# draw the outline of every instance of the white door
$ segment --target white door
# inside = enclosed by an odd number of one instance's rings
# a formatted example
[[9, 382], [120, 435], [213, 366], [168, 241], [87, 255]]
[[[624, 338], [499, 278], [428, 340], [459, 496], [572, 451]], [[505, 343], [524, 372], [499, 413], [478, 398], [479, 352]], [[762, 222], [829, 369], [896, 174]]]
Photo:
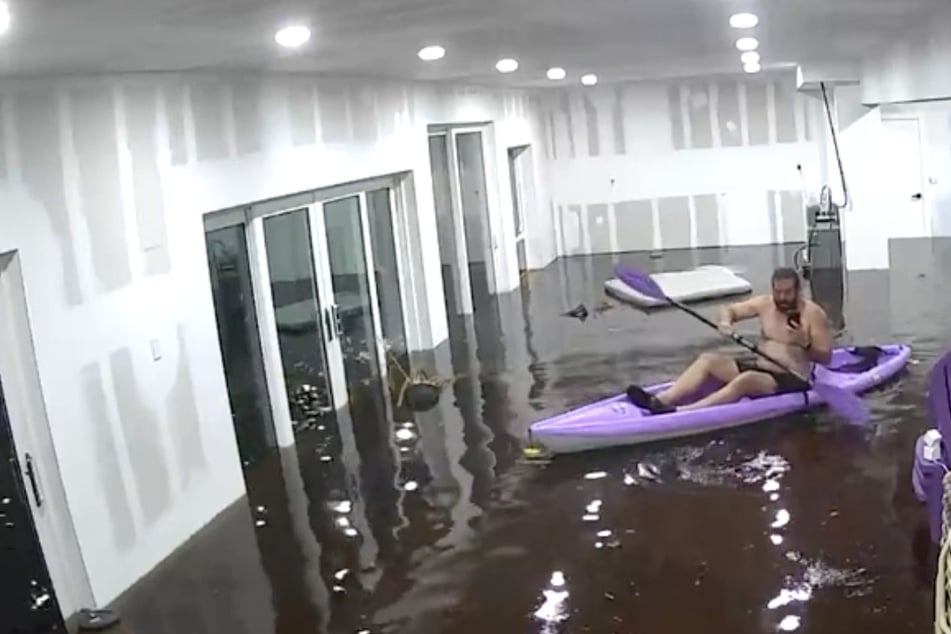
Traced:
[[[82, 608], [93, 606], [93, 596], [86, 574], [65, 493], [49, 428], [41, 385], [36, 364], [26, 300], [18, 257], [14, 254], [0, 254], [0, 377], [3, 383], [3, 393], [19, 464], [36, 530], [46, 561], [56, 598], [65, 618]], [[47, 595], [38, 608], [51, 598]]]
[[921, 148], [919, 122], [915, 119], [884, 119], [883, 124], [883, 139], [881, 156], [883, 163], [883, 187], [889, 210], [888, 215], [889, 225], [887, 234], [889, 238], [906, 238], [927, 237], [931, 235], [930, 221], [926, 212], [922, 174]]

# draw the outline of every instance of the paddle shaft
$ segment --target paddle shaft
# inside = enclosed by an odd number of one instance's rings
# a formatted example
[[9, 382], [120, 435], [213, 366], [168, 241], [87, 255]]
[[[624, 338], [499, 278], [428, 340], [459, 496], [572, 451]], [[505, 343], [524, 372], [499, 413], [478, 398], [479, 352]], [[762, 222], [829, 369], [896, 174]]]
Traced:
[[[772, 363], [788, 374], [808, 384], [812, 383], [795, 373], [785, 364], [759, 349], [757, 346], [738, 334], [733, 333], [729, 336], [733, 341], [742, 346], [751, 352]], [[719, 330], [718, 324], [686, 305], [665, 295], [664, 298], [670, 305], [679, 309], [687, 313], [715, 330]]]

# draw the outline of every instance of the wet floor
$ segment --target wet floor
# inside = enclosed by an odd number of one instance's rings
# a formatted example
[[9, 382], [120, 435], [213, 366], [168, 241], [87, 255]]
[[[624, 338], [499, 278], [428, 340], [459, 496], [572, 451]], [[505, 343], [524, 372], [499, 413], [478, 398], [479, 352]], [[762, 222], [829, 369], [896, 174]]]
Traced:
[[[891, 271], [851, 273], [843, 286], [833, 276], [820, 280], [819, 297], [838, 326], [841, 344], [911, 343], [914, 362], [899, 379], [870, 395], [874, 421], [868, 429], [855, 428], [822, 411], [689, 439], [561, 457], [546, 463], [525, 463], [519, 451], [531, 421], [618, 392], [632, 381], [646, 383], [672, 376], [702, 350], [729, 349], [716, 335], [678, 312], [641, 313], [606, 299], [601, 289], [614, 264], [611, 256], [564, 260], [527, 277], [524, 290], [480, 306], [475, 319], [453, 319], [451, 343], [415, 361], [453, 379], [436, 409], [401, 423], [379, 419], [367, 411], [354, 411], [352, 442], [337, 437], [339, 430], [302, 433], [297, 448], [262, 459], [246, 471], [249, 494], [128, 594], [120, 604], [131, 631], [138, 633], [468, 632], [743, 633], [786, 631], [902, 634], [932, 629], [934, 550], [929, 547], [925, 512], [913, 497], [910, 481], [913, 441], [927, 425], [925, 394], [928, 367], [951, 340], [951, 287], [939, 273], [951, 265], [951, 242], [894, 242]], [[625, 255], [624, 262], [660, 271], [711, 263], [726, 263], [765, 290], [771, 268], [791, 262], [791, 248], [757, 247], [668, 254], [661, 260]], [[583, 303], [590, 313], [585, 321], [560, 315]]]

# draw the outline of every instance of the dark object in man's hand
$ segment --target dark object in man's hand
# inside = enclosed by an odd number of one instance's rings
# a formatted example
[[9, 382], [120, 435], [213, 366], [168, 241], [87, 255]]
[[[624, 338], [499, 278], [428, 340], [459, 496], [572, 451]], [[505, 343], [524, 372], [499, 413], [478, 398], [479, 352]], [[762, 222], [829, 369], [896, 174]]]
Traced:
[[801, 326], [801, 314], [798, 310], [787, 315], [787, 322], [790, 328], [797, 329]]

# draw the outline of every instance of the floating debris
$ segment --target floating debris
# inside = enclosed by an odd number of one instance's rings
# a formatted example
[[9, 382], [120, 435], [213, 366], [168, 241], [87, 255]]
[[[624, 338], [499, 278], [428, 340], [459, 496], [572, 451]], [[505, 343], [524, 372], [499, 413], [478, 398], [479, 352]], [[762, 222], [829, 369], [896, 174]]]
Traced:
[[801, 620], [799, 616], [792, 615], [788, 615], [783, 618], [778, 627], [779, 631], [794, 631], [800, 627]]
[[352, 509], [352, 502], [348, 500], [342, 500], [344, 501], [334, 502], [330, 504], [330, 509], [338, 513], [349, 513]]
[[589, 316], [589, 313], [587, 308], [584, 304], [580, 304], [573, 309], [562, 314], [562, 316], [567, 317], [578, 319], [582, 322], [585, 322]]
[[656, 465], [649, 463], [639, 462], [637, 466], [638, 476], [643, 479], [656, 482], [660, 480], [660, 470]]
[[771, 526], [773, 528], [781, 528], [787, 525], [790, 521], [791, 517], [789, 512], [785, 509], [780, 509], [776, 514], [775, 518]]

